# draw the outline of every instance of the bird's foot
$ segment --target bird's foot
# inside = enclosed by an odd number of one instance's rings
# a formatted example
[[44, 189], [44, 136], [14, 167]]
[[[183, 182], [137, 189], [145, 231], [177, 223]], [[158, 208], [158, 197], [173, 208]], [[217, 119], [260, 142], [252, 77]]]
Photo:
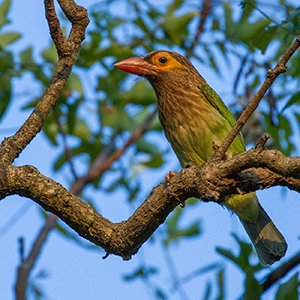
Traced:
[[[165, 175], [165, 180], [168, 182], [170, 182], [171, 178], [175, 176], [176, 174], [175, 172], [171, 171], [169, 173]], [[179, 205], [182, 207], [183, 209], [185, 206], [185, 201]]]
[[[217, 142], [213, 141], [212, 144], [213, 149], [216, 153], [220, 147], [220, 146]], [[229, 158], [225, 155], [227, 154], [225, 154], [222, 159], [222, 160], [226, 160]]]
[[175, 176], [177, 174], [175, 172], [171, 171], [169, 173], [165, 175], [165, 180], [168, 182], [170, 182], [171, 178]]

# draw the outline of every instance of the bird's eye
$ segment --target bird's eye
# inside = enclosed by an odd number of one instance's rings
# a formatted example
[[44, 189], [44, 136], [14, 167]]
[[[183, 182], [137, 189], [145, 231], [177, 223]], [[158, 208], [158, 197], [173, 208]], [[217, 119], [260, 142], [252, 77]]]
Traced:
[[163, 57], [159, 57], [158, 61], [160, 62], [158, 63], [165, 64], [169, 61], [168, 60], [167, 57], [161, 56]]

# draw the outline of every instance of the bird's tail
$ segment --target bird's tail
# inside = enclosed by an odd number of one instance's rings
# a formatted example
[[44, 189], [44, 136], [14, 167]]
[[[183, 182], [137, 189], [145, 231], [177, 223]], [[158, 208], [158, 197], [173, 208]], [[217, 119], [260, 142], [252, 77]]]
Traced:
[[252, 222], [246, 220], [240, 219], [256, 250], [260, 261], [262, 265], [270, 265], [279, 260], [285, 255], [287, 249], [287, 245], [284, 238], [259, 203], [259, 212], [256, 224]]

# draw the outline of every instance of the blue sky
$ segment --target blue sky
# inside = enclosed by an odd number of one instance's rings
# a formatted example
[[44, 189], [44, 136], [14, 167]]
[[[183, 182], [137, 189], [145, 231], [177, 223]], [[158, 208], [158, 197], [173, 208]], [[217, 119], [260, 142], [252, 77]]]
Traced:
[[[48, 274], [47, 278], [38, 281], [48, 299], [91, 299], [152, 299], [151, 289], [138, 281], [127, 283], [122, 278], [123, 274], [131, 273], [141, 263], [160, 267], [162, 271], [153, 277], [168, 291], [173, 291], [164, 250], [159, 244], [148, 241], [131, 261], [125, 262], [119, 257], [112, 256], [102, 261], [103, 250], [86, 250], [52, 231], [33, 271], [33, 277], [43, 270]], [[206, 204], [200, 202], [191, 209], [187, 208], [181, 224], [188, 224], [200, 216], [203, 220], [203, 233], [201, 237], [170, 246], [170, 250], [167, 255], [171, 255], [176, 267], [178, 274], [185, 275], [212, 262], [222, 260], [215, 250], [216, 245], [226, 248], [237, 249], [235, 240], [231, 237], [231, 232], [235, 232], [241, 237], [248, 240], [238, 219], [220, 207], [212, 203]], [[0, 218], [0, 283], [1, 299], [14, 299], [13, 287], [16, 277], [16, 272], [20, 259], [18, 252], [18, 240], [21, 235], [25, 238], [25, 250], [26, 254], [44, 222], [39, 207], [31, 200], [15, 196], [11, 196], [1, 201]], [[36, 55], [49, 45], [49, 32], [44, 15], [43, 1], [26, 0], [28, 1], [13, 1], [9, 16], [13, 23], [5, 27], [5, 31], [15, 31], [21, 33], [23, 38], [12, 45], [13, 51], [20, 52], [32, 44]], [[267, 191], [257, 192], [262, 204], [276, 225], [284, 235], [289, 245], [287, 259], [299, 250], [299, 230], [300, 224], [299, 213], [299, 195], [293, 192], [285, 192], [280, 188], [273, 188]], [[59, 181], [68, 189], [68, 180], [61, 175], [54, 174], [50, 166], [59, 152], [51, 146], [41, 132], [30, 144], [16, 161], [17, 165], [30, 164], [36, 166], [41, 173]], [[0, 134], [1, 138], [12, 134], [27, 118], [29, 111], [22, 112], [18, 110], [19, 105], [35, 95], [37, 87], [26, 74], [20, 79], [14, 81], [16, 88], [14, 100], [0, 126]], [[125, 220], [132, 212], [133, 208], [126, 205], [123, 191], [119, 191], [110, 197], [100, 192], [96, 195], [101, 201], [99, 205], [101, 214], [115, 222]], [[217, 78], [214, 72], [202, 66], [196, 66], [204, 77], [228, 104], [228, 87], [233, 70], [224, 70], [224, 79]], [[145, 194], [154, 186], [164, 180], [164, 175], [170, 170], [180, 170], [175, 154], [168, 156], [166, 165], [158, 172], [153, 171], [141, 175], [146, 188]], [[239, 271], [227, 262], [226, 279], [231, 288], [227, 291], [228, 299], [235, 299], [242, 293], [241, 284], [244, 279]], [[215, 280], [214, 274], [210, 274], [204, 277], [198, 277], [184, 286], [191, 300], [199, 297], [204, 294], [208, 279]], [[22, 212], [4, 234], [1, 230], [21, 207]], [[81, 0], [78, 4], [88, 7], [95, 1]], [[180, 299], [179, 293], [174, 292], [172, 299]], [[163, 143], [164, 147], [170, 147], [162, 138], [158, 143]], [[263, 299], [271, 299], [271, 290]], [[160, 234], [160, 228], [156, 234]]]

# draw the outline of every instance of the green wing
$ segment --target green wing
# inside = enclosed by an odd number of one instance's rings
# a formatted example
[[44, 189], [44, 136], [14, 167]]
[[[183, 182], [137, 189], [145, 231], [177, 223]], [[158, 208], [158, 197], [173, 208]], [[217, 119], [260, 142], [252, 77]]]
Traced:
[[[204, 84], [200, 86], [199, 87], [200, 91], [203, 93], [210, 105], [220, 112], [221, 115], [227, 120], [231, 127], [233, 127], [236, 122], [235, 118], [234, 117], [231, 112], [218, 95], [209, 85], [205, 84]], [[237, 148], [238, 146], [238, 152], [242, 152], [245, 151], [245, 145], [243, 137], [241, 133], [241, 131], [238, 135], [238, 136], [240, 143], [234, 143]], [[239, 141], [236, 138], [235, 141]]]

